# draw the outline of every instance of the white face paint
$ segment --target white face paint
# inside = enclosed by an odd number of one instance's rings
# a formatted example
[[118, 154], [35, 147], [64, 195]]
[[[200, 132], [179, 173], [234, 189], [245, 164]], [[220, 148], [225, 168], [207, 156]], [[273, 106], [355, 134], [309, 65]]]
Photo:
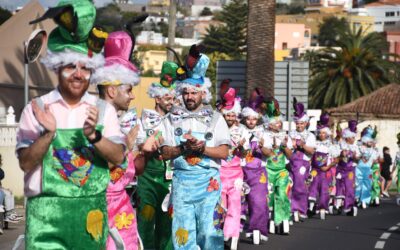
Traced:
[[64, 78], [68, 78], [77, 73], [78, 70], [85, 80], [89, 80], [91, 75], [91, 69], [73, 64], [68, 64], [70, 65], [65, 66], [63, 70], [62, 71], [62, 75]]

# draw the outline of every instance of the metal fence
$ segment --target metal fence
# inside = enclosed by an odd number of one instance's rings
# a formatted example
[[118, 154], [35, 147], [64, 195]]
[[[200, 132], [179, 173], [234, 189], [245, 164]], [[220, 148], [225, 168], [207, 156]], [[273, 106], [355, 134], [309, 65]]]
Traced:
[[[293, 113], [292, 106], [293, 97], [295, 96], [297, 100], [304, 103], [306, 110], [308, 106], [308, 92], [309, 70], [309, 66], [308, 62], [300, 61], [286, 61], [282, 62], [275, 62], [275, 83], [274, 92], [275, 98], [279, 101], [281, 110], [285, 114], [288, 121], [291, 121], [291, 114]], [[220, 83], [223, 79], [232, 78], [231, 86], [237, 90], [239, 96], [243, 98], [246, 92], [246, 61], [217, 61], [217, 82]], [[219, 84], [217, 84], [216, 94], [219, 90]]]

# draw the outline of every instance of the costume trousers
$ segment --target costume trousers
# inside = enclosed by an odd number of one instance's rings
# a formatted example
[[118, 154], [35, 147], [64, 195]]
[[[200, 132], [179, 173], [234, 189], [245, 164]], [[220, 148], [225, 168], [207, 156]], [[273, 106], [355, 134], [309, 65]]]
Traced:
[[138, 211], [138, 226], [139, 234], [142, 240], [145, 249], [159, 249], [163, 250], [168, 249], [172, 249], [171, 227], [172, 223], [172, 217], [166, 212], [162, 211], [162, 203], [165, 197], [169, 192], [170, 181], [165, 180], [165, 171], [152, 171], [148, 169], [138, 179], [138, 185], [137, 192], [139, 200]]
[[306, 182], [309, 176], [310, 166], [310, 162], [303, 159], [303, 154], [298, 152], [294, 154], [290, 160], [291, 166], [291, 173], [293, 182], [291, 198], [291, 208], [292, 212], [298, 211], [301, 215], [306, 215], [308, 207], [308, 188]]
[[[268, 193], [267, 174], [265, 167], [261, 166], [261, 160], [259, 166], [260, 167], [250, 167], [247, 165], [243, 168], [244, 176], [244, 180], [250, 187], [250, 193], [246, 197], [248, 205], [249, 220], [248, 223], [247, 231], [251, 232], [255, 230], [259, 230], [263, 236], [267, 236], [268, 232], [267, 227], [269, 212], [267, 200]], [[255, 159], [255, 161], [259, 159]]]
[[360, 160], [356, 168], [356, 186], [355, 195], [356, 199], [360, 202], [365, 202], [363, 203], [369, 204], [371, 200], [372, 177], [372, 170], [370, 165], [365, 163], [361, 160]]
[[192, 166], [193, 170], [187, 170], [175, 169], [172, 184], [172, 202], [173, 210], [172, 233], [174, 249], [181, 249], [194, 250], [199, 248], [203, 250], [224, 250], [223, 222], [225, 211], [220, 202], [221, 192], [221, 185], [220, 176], [218, 170], [214, 168], [203, 168]]
[[222, 185], [222, 204], [226, 209], [227, 211], [224, 224], [224, 237], [239, 237], [240, 231], [241, 200], [241, 191], [243, 179], [243, 173], [239, 160], [239, 165], [235, 167], [226, 167], [222, 166], [220, 170], [220, 174]]
[[270, 208], [272, 208], [272, 219], [278, 226], [284, 220], [289, 220], [291, 214], [290, 201], [288, 196], [289, 188], [289, 172], [285, 169], [278, 169], [278, 170], [267, 168], [268, 174], [268, 182], [271, 187], [271, 191], [269, 194], [269, 200]]
[[311, 201], [318, 202], [317, 205], [318, 203], [317, 209], [323, 209], [328, 210], [329, 206], [329, 201], [330, 197], [329, 192], [329, 187], [331, 180], [331, 174], [329, 170], [328, 171], [324, 171], [317, 169], [313, 169], [311, 173], [314, 177], [309, 190], [309, 200]]
[[339, 199], [344, 199], [344, 211], [346, 212], [350, 211], [355, 204], [355, 194], [354, 185], [355, 187], [354, 178], [354, 170], [345, 170], [345, 171], [337, 169], [336, 182], [336, 198]]
[[373, 201], [377, 198], [379, 198], [381, 190], [380, 179], [380, 167], [378, 163], [374, 163], [372, 167], [372, 180], [371, 197], [371, 201]]

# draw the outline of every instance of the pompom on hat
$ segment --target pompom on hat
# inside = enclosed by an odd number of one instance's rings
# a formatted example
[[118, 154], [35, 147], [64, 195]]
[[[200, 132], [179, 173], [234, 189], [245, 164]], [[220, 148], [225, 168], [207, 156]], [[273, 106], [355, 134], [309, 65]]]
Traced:
[[148, 95], [152, 98], [161, 97], [167, 94], [175, 95], [175, 90], [176, 86], [175, 82], [177, 77], [176, 72], [179, 67], [175, 62], [165, 61], [164, 60], [162, 67], [160, 77], [160, 83], [152, 83], [148, 90]]
[[96, 10], [92, 2], [88, 0], [82, 0], [78, 1], [72, 0], [61, 0], [56, 7], [49, 8], [43, 16], [29, 23], [34, 24], [50, 18], [54, 20], [58, 26], [50, 33], [47, 46], [48, 50], [47, 55], [42, 59], [42, 63], [48, 68], [56, 71], [59, 67], [73, 63], [81, 62], [88, 68], [96, 68], [101, 67], [104, 63], [104, 57], [100, 54], [108, 34], [99, 27], [93, 27], [96, 15]]
[[343, 138], [351, 138], [356, 137], [357, 133], [357, 126], [358, 122], [355, 120], [352, 120], [348, 121], [348, 128], [346, 128], [343, 132]]
[[134, 86], [138, 84], [140, 80], [139, 76], [139, 72], [135, 65], [134, 65], [129, 61], [131, 52], [134, 45], [132, 39], [129, 34], [123, 31], [118, 31], [110, 33], [105, 43], [104, 51], [105, 53], [105, 66], [96, 71], [91, 78], [91, 83], [99, 85], [114, 85], [116, 86], [124, 84], [132, 85]]

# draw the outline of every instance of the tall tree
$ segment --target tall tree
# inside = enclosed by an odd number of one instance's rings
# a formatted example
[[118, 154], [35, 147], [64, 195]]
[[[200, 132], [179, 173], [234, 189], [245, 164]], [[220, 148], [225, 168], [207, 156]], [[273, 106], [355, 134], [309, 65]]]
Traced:
[[345, 30], [348, 25], [348, 23], [345, 18], [339, 18], [332, 16], [333, 17], [329, 17], [325, 18], [322, 24], [320, 24], [320, 27], [318, 39], [320, 46], [336, 46], [338, 39], [339, 41], [338, 33], [341, 31]]
[[396, 63], [389, 61], [390, 57], [395, 56], [387, 53], [388, 49], [388, 45], [385, 38], [382, 34], [374, 32], [366, 34], [362, 29], [354, 30], [348, 24], [346, 28], [338, 33], [339, 38], [335, 44], [341, 49], [329, 47], [319, 52], [311, 66], [310, 95], [310, 106], [314, 108], [322, 108], [335, 107], [352, 101], [362, 96], [366, 95], [390, 82], [399, 82], [398, 78], [400, 70], [400, 66]]
[[247, 89], [247, 96], [250, 96], [253, 89], [257, 87], [266, 91], [265, 94], [269, 96], [274, 96], [274, 52], [275, 16], [275, 1], [255, 0], [248, 0], [248, 11], [247, 38], [247, 67], [246, 71]]
[[[177, 5], [176, 0], [170, 0], [169, 12], [168, 25], [168, 46], [172, 48], [175, 46], [176, 26], [176, 17]], [[167, 55], [167, 59], [168, 61], [172, 61], [174, 60], [174, 56], [172, 52], [168, 50]]]
[[215, 18], [223, 24], [223, 25], [217, 27], [215, 26], [211, 26], [207, 29], [207, 33], [203, 39], [203, 44], [206, 49], [206, 53], [220, 52], [228, 55], [234, 59], [243, 59], [243, 56], [246, 50], [246, 36], [247, 14], [248, 7], [245, 0], [232, 0], [230, 3], [224, 6], [222, 11]]

